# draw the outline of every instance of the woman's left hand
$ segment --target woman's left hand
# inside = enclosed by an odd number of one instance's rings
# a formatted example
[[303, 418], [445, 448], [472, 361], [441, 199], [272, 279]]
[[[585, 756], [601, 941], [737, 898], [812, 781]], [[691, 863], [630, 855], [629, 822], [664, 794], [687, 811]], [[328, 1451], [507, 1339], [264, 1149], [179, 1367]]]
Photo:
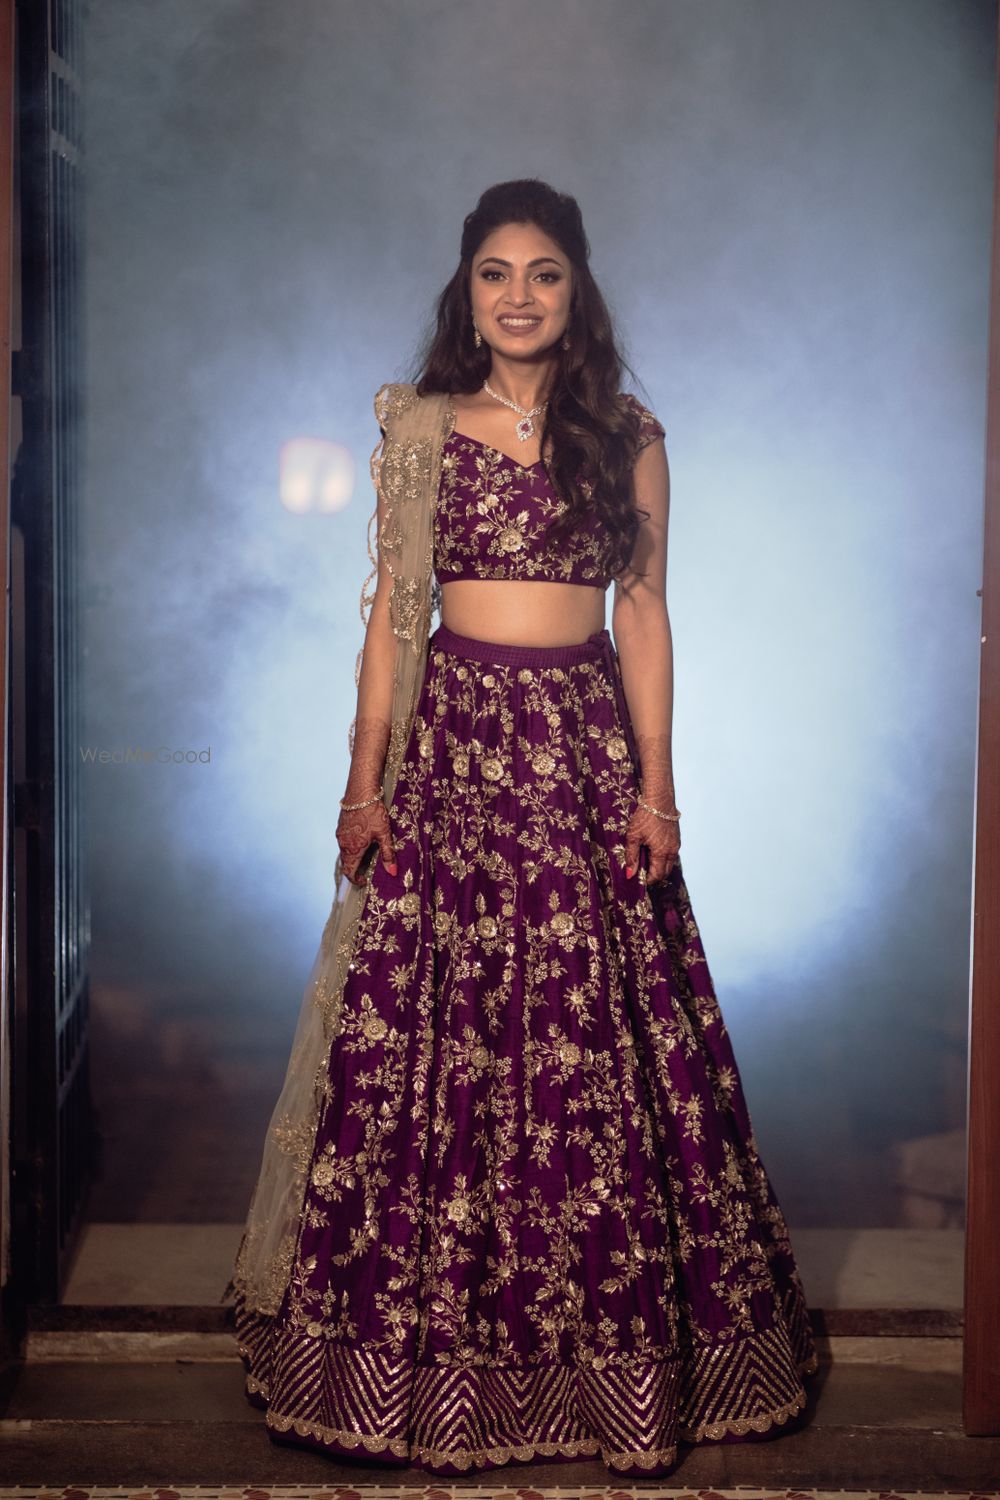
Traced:
[[[629, 878], [638, 871], [640, 846], [645, 845], [649, 851], [649, 865], [646, 877], [646, 885], [667, 877], [674, 867], [680, 847], [679, 823], [659, 817], [636, 803], [626, 831], [625, 850], [625, 873]], [[662, 811], [673, 811], [672, 806], [664, 805]], [[649, 798], [652, 806], [659, 806]]]

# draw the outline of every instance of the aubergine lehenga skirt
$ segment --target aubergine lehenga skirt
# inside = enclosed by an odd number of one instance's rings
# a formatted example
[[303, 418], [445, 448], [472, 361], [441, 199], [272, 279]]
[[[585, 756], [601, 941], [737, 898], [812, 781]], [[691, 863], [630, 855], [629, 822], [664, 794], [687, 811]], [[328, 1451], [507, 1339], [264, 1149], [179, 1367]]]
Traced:
[[615, 651], [606, 629], [571, 647], [513, 647], [460, 636], [440, 625], [432, 634], [416, 716], [389, 810], [399, 873], [375, 861], [329, 1065], [291, 1277], [274, 1318], [237, 1306], [237, 1330], [250, 1398], [264, 1407], [271, 1437], [338, 1455], [452, 1475], [523, 1461], [600, 1457], [617, 1475], [664, 1475], [676, 1464], [679, 1444], [778, 1437], [800, 1418], [817, 1357], [788, 1230], [762, 1161], [679, 863], [662, 883], [624, 875], [624, 836], [638, 786], [636, 747]]

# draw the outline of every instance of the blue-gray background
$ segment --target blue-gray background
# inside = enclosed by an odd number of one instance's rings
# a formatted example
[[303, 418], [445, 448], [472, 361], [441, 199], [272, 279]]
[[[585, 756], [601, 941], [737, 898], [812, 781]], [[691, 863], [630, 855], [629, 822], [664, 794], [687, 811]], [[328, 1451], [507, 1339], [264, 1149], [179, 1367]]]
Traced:
[[[86, 52], [88, 432], [85, 530], [88, 745], [211, 749], [210, 764], [88, 769], [98, 1099], [106, 1143], [98, 1216], [238, 1220], [244, 1211], [301, 995], [332, 896], [337, 804], [346, 778], [375, 427], [370, 400], [382, 381], [406, 378], [433, 299], [455, 266], [462, 218], [490, 182], [534, 174], [579, 197], [602, 284], [641, 392], [665, 424], [673, 484], [668, 593], [676, 650], [675, 758], [685, 873], [766, 1163], [793, 1225], [953, 1225], [961, 1222], [996, 3], [940, 0], [461, 0], [91, 0]], [[358, 477], [349, 503], [333, 513], [294, 514], [278, 498], [279, 449], [301, 435], [331, 439], [353, 452]]]

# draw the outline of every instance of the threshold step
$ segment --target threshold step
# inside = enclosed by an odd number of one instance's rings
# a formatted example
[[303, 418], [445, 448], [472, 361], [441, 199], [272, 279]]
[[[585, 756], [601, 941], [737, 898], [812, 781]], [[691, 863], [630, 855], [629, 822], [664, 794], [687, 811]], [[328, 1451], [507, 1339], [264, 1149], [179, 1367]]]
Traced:
[[[6, 1485], [61, 1487], [77, 1484], [176, 1488], [182, 1486], [245, 1486], [317, 1481], [323, 1486], [385, 1483], [427, 1486], [430, 1477], [423, 1470], [345, 1461], [271, 1441], [259, 1412], [256, 1420], [127, 1422], [26, 1420], [0, 1422]], [[821, 1426], [817, 1423], [772, 1442], [686, 1446], [672, 1474], [649, 1485], [682, 1485], [691, 1490], [722, 1489], [738, 1485], [788, 1489], [872, 1489], [895, 1492], [959, 1490], [983, 1492], [994, 1489], [1000, 1468], [1000, 1440], [966, 1438], [955, 1431]], [[599, 1459], [579, 1462], [512, 1464], [508, 1470], [470, 1473], [468, 1486], [505, 1480], [520, 1486], [528, 1476], [533, 1489], [582, 1484], [607, 1487], [615, 1477]], [[629, 1488], [642, 1482], [628, 1479]]]

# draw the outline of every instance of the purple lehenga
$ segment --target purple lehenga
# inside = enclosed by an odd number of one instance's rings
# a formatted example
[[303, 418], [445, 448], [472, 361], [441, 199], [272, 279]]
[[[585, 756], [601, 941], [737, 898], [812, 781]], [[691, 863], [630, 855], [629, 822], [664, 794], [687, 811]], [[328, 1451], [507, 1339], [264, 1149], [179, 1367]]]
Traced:
[[[663, 883], [624, 874], [624, 835], [639, 784], [637, 751], [614, 648], [606, 629], [571, 647], [512, 647], [457, 635], [440, 625], [431, 637], [418, 708], [390, 807], [398, 875], [376, 860], [330, 1062], [291, 1277], [275, 1318], [236, 1308], [248, 1393], [266, 1407], [271, 1436], [337, 1454], [450, 1475], [526, 1460], [601, 1457], [616, 1474], [665, 1475], [676, 1464], [679, 1442], [740, 1441], [785, 1432], [807, 1402], [802, 1378], [818, 1366], [803, 1291], [782, 1213], [759, 1155], [731, 1044], [716, 998], [679, 862]], [[589, 534], [582, 530], [567, 558], [544, 560], [544, 519], [554, 499], [541, 465], [526, 467], [460, 433], [445, 444], [434, 534], [437, 575], [596, 578]], [[663, 429], [641, 408], [646, 439]]]

